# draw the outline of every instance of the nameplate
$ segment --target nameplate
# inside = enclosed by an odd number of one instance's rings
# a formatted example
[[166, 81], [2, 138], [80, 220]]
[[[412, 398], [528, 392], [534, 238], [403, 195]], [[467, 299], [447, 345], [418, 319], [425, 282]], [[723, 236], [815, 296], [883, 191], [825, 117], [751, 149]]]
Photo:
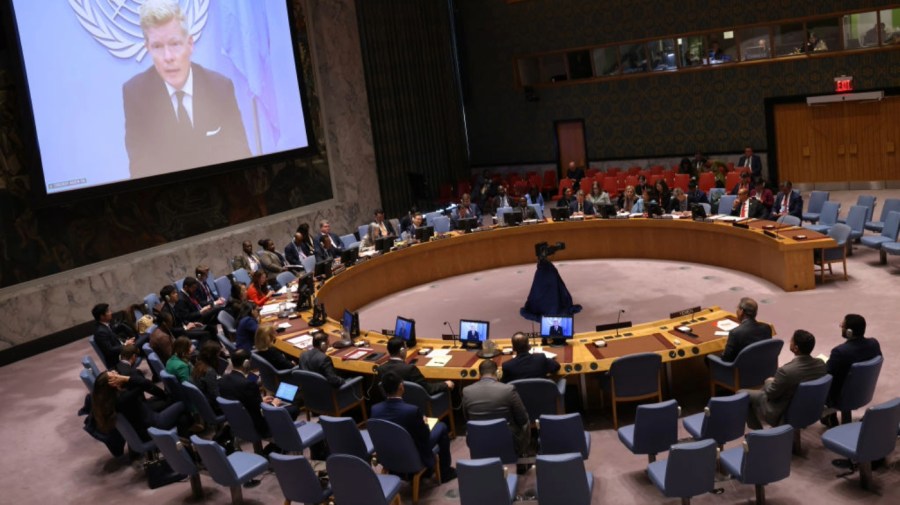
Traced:
[[675, 312], [670, 313], [669, 318], [673, 319], [685, 316], [689, 316], [701, 311], [701, 306], [694, 307]]
[[745, 229], [749, 229], [749, 224], [745, 221], [734, 221], [731, 226]]
[[606, 324], [598, 325], [595, 327], [595, 331], [599, 332], [619, 329], [624, 328], [632, 326], [632, 321], [622, 321], [622, 322]]
[[764, 232], [763, 232], [766, 236], [777, 239], [781, 239], [783, 237], [781, 237], [775, 232], [764, 230]]

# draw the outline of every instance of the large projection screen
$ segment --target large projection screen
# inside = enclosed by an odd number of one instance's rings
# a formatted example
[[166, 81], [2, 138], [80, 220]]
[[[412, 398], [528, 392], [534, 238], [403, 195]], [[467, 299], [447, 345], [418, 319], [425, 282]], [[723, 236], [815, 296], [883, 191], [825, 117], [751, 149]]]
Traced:
[[287, 0], [11, 0], [36, 138], [38, 174], [45, 196], [82, 193], [127, 188], [228, 169], [262, 156], [312, 152], [309, 127]]

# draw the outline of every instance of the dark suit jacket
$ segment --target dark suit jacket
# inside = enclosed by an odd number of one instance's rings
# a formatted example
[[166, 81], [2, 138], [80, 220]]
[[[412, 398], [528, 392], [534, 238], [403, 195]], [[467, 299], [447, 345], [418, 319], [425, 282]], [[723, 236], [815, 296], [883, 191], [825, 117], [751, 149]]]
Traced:
[[778, 426], [794, 395], [799, 384], [803, 382], [817, 379], [826, 374], [826, 365], [822, 360], [809, 356], [799, 355], [776, 371], [773, 381], [768, 382], [762, 389], [758, 399], [754, 398], [753, 405], [757, 412], [758, 417], [772, 426]]
[[324, 235], [321, 234], [315, 238], [315, 255], [318, 261], [335, 258], [338, 257], [343, 249], [343, 244], [339, 236], [333, 233], [328, 233], [331, 239], [332, 247], [326, 250], [324, 246]]
[[224, 398], [235, 401], [239, 401], [247, 411], [257, 430], [263, 437], [267, 437], [269, 433], [268, 426], [263, 417], [260, 405], [262, 401], [262, 397], [258, 385], [254, 382], [247, 379], [244, 375], [237, 371], [233, 371], [220, 378], [218, 383], [220, 395]]
[[[594, 211], [593, 204], [589, 201], [585, 199], [583, 203], [583, 215], [593, 215]], [[574, 213], [578, 211], [578, 204], [577, 199], [573, 199], [569, 205], [570, 213]]]
[[551, 326], [549, 330], [549, 335], [552, 336], [558, 336], [562, 337], [563, 335], [563, 330], [561, 326]]
[[155, 385], [148, 379], [144, 376], [143, 372], [135, 368], [126, 361], [119, 360], [113, 367], [118, 374], [130, 377], [126, 387], [129, 389], [138, 389], [154, 396], [160, 399], [165, 399], [166, 395], [165, 391]]
[[[752, 218], [761, 219], [765, 217], [767, 213], [766, 208], [761, 202], [753, 198], [750, 198], [749, 203], [748, 212], [746, 218]], [[732, 209], [731, 214], [733, 216], [740, 216], [740, 211], [741, 207], [739, 205], [736, 209]]]
[[398, 359], [391, 359], [378, 367], [378, 374], [383, 375], [389, 372], [395, 373], [405, 381], [413, 382], [423, 387], [429, 395], [432, 395], [448, 391], [447, 385], [443, 382], [429, 383], [425, 378], [416, 365], [406, 363], [405, 361]]
[[503, 373], [502, 378], [502, 382], [507, 383], [514, 380], [530, 378], [545, 378], [549, 375], [554, 374], [560, 369], [560, 364], [555, 360], [549, 358], [542, 353], [525, 353], [519, 354], [514, 358], [503, 363], [502, 367]]
[[873, 338], [853, 338], [833, 348], [827, 363], [827, 372], [833, 376], [833, 380], [829, 396], [831, 406], [840, 398], [841, 390], [852, 365], [858, 362], [866, 361], [882, 354], [879, 342]]
[[423, 464], [429, 468], [434, 466], [434, 456], [430, 442], [430, 431], [423, 418], [423, 414], [417, 406], [406, 403], [400, 398], [389, 398], [372, 406], [371, 418], [390, 421], [401, 426], [409, 433], [415, 444]]
[[294, 365], [283, 352], [273, 347], [267, 349], [262, 351], [256, 351], [258, 355], [265, 359], [267, 361], [278, 371], [292, 369]]
[[[754, 178], [760, 176], [762, 172], [762, 167], [761, 160], [759, 156], [755, 154], [751, 155], [750, 164], [751, 171]], [[737, 163], [736, 167], [744, 167], [746, 163], [746, 156], [742, 156]]]
[[94, 335], [95, 342], [100, 349], [103, 355], [104, 365], [107, 369], [115, 365], [119, 360], [123, 344], [118, 337], [107, 324], [97, 323]]
[[297, 245], [291, 240], [284, 248], [284, 258], [287, 264], [296, 265], [301, 265], [301, 252], [304, 257], [312, 255], [310, 254], [308, 245], [304, 243]]
[[[802, 219], [802, 208], [803, 204], [802, 197], [797, 193], [792, 191], [789, 196], [788, 203], [788, 214], [797, 217], [798, 219]], [[780, 191], [775, 197], [775, 202], [772, 209], [772, 213], [780, 213], [783, 205], [784, 197], [784, 193]]]
[[772, 338], [772, 328], [768, 324], [760, 323], [750, 318], [746, 318], [735, 328], [729, 332], [725, 349], [721, 359], [729, 362], [733, 361], [741, 350], [751, 344], [759, 341]]
[[176, 317], [176, 321], [180, 321], [184, 324], [190, 322], [199, 322], [201, 318], [200, 308], [192, 301], [187, 293], [182, 290], [179, 294], [178, 300], [174, 306], [174, 312]]
[[300, 355], [299, 366], [300, 369], [317, 373], [321, 375], [334, 387], [338, 387], [342, 385], [345, 380], [336, 374], [331, 357], [316, 348], [311, 348]]
[[466, 417], [471, 420], [481, 420], [504, 419], [516, 426], [520, 427], [528, 424], [529, 420], [527, 412], [519, 396], [512, 385], [501, 383], [491, 378], [482, 378], [481, 380], [464, 388], [462, 392], [463, 398], [463, 407]]
[[128, 153], [132, 178], [149, 176], [184, 169], [236, 160], [250, 156], [246, 134], [235, 96], [233, 83], [226, 77], [194, 63], [192, 67], [193, 84], [192, 115], [194, 127], [189, 135], [180, 133], [172, 100], [163, 81], [153, 66], [124, 83], [123, 94], [125, 118], [125, 142]]

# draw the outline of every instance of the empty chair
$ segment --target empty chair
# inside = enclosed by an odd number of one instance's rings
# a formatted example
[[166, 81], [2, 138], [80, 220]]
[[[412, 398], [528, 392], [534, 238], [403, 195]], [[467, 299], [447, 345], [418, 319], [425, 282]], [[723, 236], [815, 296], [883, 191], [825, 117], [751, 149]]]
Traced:
[[885, 200], [882, 209], [879, 220], [877, 221], [867, 221], [865, 224], [865, 229], [878, 233], [880, 233], [883, 229], [886, 221], [891, 212], [900, 212], [900, 199], [896, 198], [890, 198]]
[[327, 458], [326, 467], [334, 493], [335, 502], [344, 505], [384, 505], [401, 503], [399, 494], [401, 479], [393, 475], [382, 475], [376, 474], [370, 465], [365, 461], [354, 456], [345, 454], [333, 454]]
[[217, 442], [205, 440], [193, 434], [190, 439], [195, 449], [213, 480], [220, 485], [229, 487], [231, 491], [232, 503], [239, 504], [243, 502], [242, 485], [266, 471], [268, 464], [266, 458], [255, 454], [238, 451], [226, 456], [225, 450]]
[[150, 293], [144, 297], [144, 304], [146, 307], [148, 312], [147, 313], [152, 315], [156, 313], [156, 308], [160, 303], [159, 295], [156, 293]]
[[879, 236], [865, 236], [861, 238], [861, 244], [865, 246], [878, 250], [880, 254], [880, 260], [882, 264], [886, 264], [886, 254], [884, 249], [881, 248], [882, 244], [896, 242], [900, 228], [900, 211], [890, 212]]
[[330, 454], [349, 454], [360, 458], [365, 461], [371, 461], [374, 449], [368, 430], [360, 430], [353, 419], [349, 417], [335, 417], [323, 415], [319, 417], [319, 423], [323, 430]]
[[778, 223], [787, 225], [792, 226], [801, 226], [801, 220], [795, 216], [787, 214], [779, 217], [776, 221]]
[[408, 403], [418, 406], [422, 413], [429, 417], [448, 420], [451, 436], [455, 436], [456, 432], [455, 426], [455, 422], [451, 405], [449, 392], [440, 392], [434, 395], [429, 395], [423, 387], [416, 383], [408, 381], [404, 381], [404, 389], [403, 400]]
[[617, 402], [630, 402], [653, 398], [658, 402], [662, 401], [661, 380], [661, 355], [654, 353], [640, 353], [619, 358], [613, 361], [609, 371], [611, 398], [614, 428], [618, 429]]
[[425, 214], [424, 217], [427, 225], [430, 226], [434, 226], [434, 219], [438, 217], [443, 215], [442, 212], [438, 211], [433, 211], [435, 212], [430, 212]]
[[218, 313], [217, 318], [223, 329], [225, 335], [221, 335], [219, 339], [222, 344], [228, 349], [229, 353], [235, 352], [236, 348], [234, 341], [236, 337], [236, 323], [233, 316], [225, 310], [223, 310]]
[[576, 412], [562, 415], [540, 415], [540, 431], [539, 436], [540, 454], [553, 454], [580, 453], [585, 460], [590, 456], [591, 442], [590, 434], [585, 431], [581, 414]]
[[740, 351], [733, 362], [726, 362], [717, 355], [711, 355], [707, 357], [710, 367], [711, 382], [710, 386], [711, 396], [715, 396], [716, 387], [718, 386], [733, 392], [746, 388], [754, 389], [760, 387], [768, 377], [773, 377], [778, 365], [778, 356], [783, 346], [783, 340], [772, 338], [751, 344]]
[[514, 439], [505, 419], [492, 419], [494, 420], [468, 421], [467, 426], [466, 442], [470, 452], [470, 458], [479, 459], [499, 457], [504, 464], [517, 463], [518, 457], [516, 452]]
[[342, 414], [356, 407], [360, 407], [363, 420], [365, 420], [367, 415], [362, 389], [362, 377], [358, 376], [347, 380], [338, 388], [332, 387], [322, 375], [317, 373], [303, 370], [293, 370], [290, 381], [300, 386], [300, 391], [303, 398], [304, 406], [307, 410], [307, 418], [310, 419], [310, 412], [338, 417]]
[[892, 452], [896, 444], [900, 419], [900, 397], [872, 407], [867, 410], [861, 422], [849, 423], [827, 430], [822, 436], [822, 442], [826, 448], [842, 456], [858, 463], [859, 467], [861, 488], [869, 489], [871, 482], [871, 462], [883, 458]]
[[[854, 206], [859, 206], [865, 208], [864, 218], [864, 222], [871, 221], [874, 213], [874, 209], [876, 202], [876, 197], [873, 195], [859, 195]], [[847, 219], [839, 219], [838, 222], [841, 223], [848, 224], [849, 214]]]
[[189, 476], [190, 480], [193, 497], [199, 499], [203, 497], [203, 491], [198, 468], [197, 468], [191, 455], [181, 442], [175, 428], [168, 430], [163, 430], [151, 427], [148, 430], [149, 435], [166, 460], [174, 471], [183, 475]]
[[240, 268], [232, 272], [232, 276], [235, 281], [242, 283], [246, 286], [250, 286], [251, 282], [250, 274], [244, 268]]
[[280, 449], [291, 452], [301, 453], [308, 447], [323, 440], [324, 436], [322, 427], [317, 423], [301, 421], [293, 421], [286, 408], [265, 403], [261, 403], [262, 413], [268, 425], [274, 442]]
[[311, 255], [306, 257], [301, 260], [301, 264], [305, 272], [311, 273], [315, 273], [316, 260], [315, 256]]
[[450, 231], [450, 218], [446, 216], [438, 216], [433, 219], [434, 225], [434, 233], [446, 233]]
[[147, 355], [147, 360], [148, 364], [155, 376], [159, 377], [161, 372], [165, 371], [165, 366], [159, 356], [154, 352], [152, 352]]
[[363, 241], [368, 234], [369, 230], [369, 224], [362, 224], [364, 225], [359, 225], [358, 228], [357, 233], [360, 240], [361, 241]]
[[348, 234], [340, 236], [341, 243], [344, 249], [351, 249], [359, 246], [359, 242], [353, 234]]
[[515, 388], [524, 405], [529, 417], [533, 421], [538, 419], [543, 415], [564, 414], [564, 398], [566, 383], [565, 378], [554, 381], [542, 378], [520, 379], [509, 382]]
[[285, 455], [274, 453], [269, 456], [270, 464], [274, 471], [285, 499], [285, 505], [295, 502], [307, 504], [318, 504], [326, 501], [333, 493], [330, 485], [322, 486], [316, 473], [307, 459], [300, 455]]
[[875, 389], [883, 362], [883, 356], [877, 356], [871, 359], [851, 365], [850, 370], [842, 385], [841, 392], [834, 407], [842, 413], [841, 423], [850, 423], [852, 419], [852, 410], [860, 408], [868, 404], [873, 398]]
[[287, 271], [283, 271], [276, 276], [276, 281], [280, 287], [284, 287], [296, 280], [297, 276], [292, 273], [293, 272]]
[[794, 436], [793, 451], [798, 454], [801, 449], [801, 430], [811, 425], [821, 418], [832, 382], [831, 374], [826, 374], [818, 379], [802, 382], [798, 386], [783, 416], [783, 422], [794, 428]]
[[777, 427], [754, 431], [747, 434], [741, 447], [735, 447], [724, 451], [719, 455], [722, 469], [743, 484], [751, 484], [755, 486], [757, 505], [765, 504], [765, 485], [787, 478], [790, 474], [792, 451], [793, 428], [787, 424]]
[[699, 441], [673, 445], [670, 449], [668, 459], [650, 463], [647, 470], [651, 480], [662, 492], [664, 496], [681, 498], [683, 504], [689, 504], [691, 497], [714, 490], [717, 459], [717, 451], [715, 442], [710, 439]]
[[849, 239], [851, 232], [851, 227], [845, 224], [835, 223], [828, 231], [828, 236], [835, 240], [838, 244], [834, 247], [817, 250], [815, 259], [816, 263], [819, 268], [820, 281], [824, 282], [825, 267], [827, 265], [830, 275], [833, 275], [831, 264], [835, 262], [842, 262], [844, 276], [844, 280], [848, 280], [847, 271], [847, 251], [851, 246]]
[[459, 492], [461, 505], [481, 505], [485, 504], [498, 505], [511, 505], [516, 496], [516, 488], [518, 481], [518, 476], [514, 473], [505, 477], [502, 463], [499, 458], [483, 458], [485, 459], [461, 460], [457, 461], [457, 470], [459, 482]]
[[84, 369], [89, 370], [93, 376], [95, 378], [100, 375], [101, 371], [96, 362], [89, 356], [87, 355], [83, 357], [81, 362]]
[[231, 295], [232, 287], [232, 281], [226, 276], [222, 276], [215, 279], [214, 282], [215, 290], [219, 297], [228, 300]]
[[90, 394], [91, 392], [92, 394], [96, 380], [96, 376], [88, 369], [82, 369], [79, 374], [80, 378]]
[[297, 367], [285, 370], [278, 370], [265, 359], [254, 351], [251, 351], [251, 361], [254, 368], [258, 369], [260, 379], [264, 387], [272, 394], [276, 392], [281, 381], [288, 379], [291, 375], [292, 371]]
[[234, 436], [242, 440], [252, 443], [255, 452], [262, 453], [262, 437], [249, 414], [240, 402], [226, 399], [218, 396], [216, 400], [225, 416]]
[[584, 462], [579, 453], [569, 453], [566, 454], [538, 455], [536, 459], [537, 487], [539, 505], [590, 505], [593, 486], [593, 474], [589, 471], [585, 471]]
[[718, 201], [717, 214], [730, 214], [733, 208], [734, 203], [738, 197], [735, 195], [722, 195]]
[[186, 382], [181, 385], [185, 398], [186, 403], [190, 406], [200, 415], [207, 427], [217, 427], [221, 425], [225, 422], [225, 415], [216, 414], [212, 406], [207, 398], [199, 388], [190, 382]]
[[744, 391], [733, 395], [721, 397], [713, 397], [709, 401], [703, 412], [685, 417], [682, 421], [683, 425], [695, 440], [713, 439], [720, 448], [724, 447], [725, 443], [739, 438], [744, 435], [748, 409], [749, 409], [749, 395]]
[[828, 233], [829, 229], [836, 224], [840, 208], [840, 202], [825, 201], [823, 204], [816, 224], [812, 224], [804, 225], [805, 228], [821, 233]]
[[133, 426], [123, 414], [116, 414], [116, 429], [128, 445], [131, 452], [141, 454], [146, 460], [150, 455], [158, 449], [152, 439], [149, 441], [143, 441]]
[[808, 205], [807, 212], [802, 213], [802, 220], [812, 222], [810, 223], [815, 223], [819, 220], [822, 209], [825, 202], [828, 201], [830, 193], [827, 191], [813, 191], [811, 191]]
[[[851, 207], [848, 213], [846, 221], [844, 223], [851, 228], [849, 239], [851, 241], [857, 241], [864, 235], [865, 231], [864, 225], [865, 223], [865, 215], [868, 210], [868, 208], [856, 205]], [[847, 248], [848, 255], [852, 255], [852, 246], [848, 243]]]
[[711, 206], [709, 203], [701, 202], [699, 204], [704, 210], [705, 215], [709, 216], [711, 212]]
[[[418, 502], [420, 483], [421, 477], [428, 468], [423, 463], [421, 457], [410, 434], [401, 426], [383, 419], [370, 419], [367, 424], [379, 462], [389, 473], [410, 475], [412, 482], [412, 492], [413, 504]], [[440, 483], [440, 464], [436, 446], [435, 445], [434, 464], [435, 479]], [[342, 504], [340, 493], [336, 492], [336, 501]], [[334, 486], [336, 491], [340, 489], [340, 484], [335, 482]], [[345, 454], [344, 457], [353, 457]]]
[[620, 441], [634, 454], [647, 454], [649, 462], [655, 461], [658, 453], [668, 451], [670, 447], [678, 442], [678, 418], [680, 414], [680, 409], [676, 400], [672, 399], [664, 402], [639, 405], [636, 412], [634, 425], [620, 427], [617, 431]]

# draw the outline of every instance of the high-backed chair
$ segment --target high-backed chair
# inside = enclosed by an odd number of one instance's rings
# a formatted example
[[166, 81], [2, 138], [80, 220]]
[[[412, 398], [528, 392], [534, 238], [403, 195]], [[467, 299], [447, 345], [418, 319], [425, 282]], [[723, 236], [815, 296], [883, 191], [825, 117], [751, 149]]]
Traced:
[[827, 202], [824, 202], [816, 224], [811, 224], [803, 225], [804, 228], [824, 234], [828, 232], [833, 225], [837, 224], [838, 216], [840, 209], [840, 202], [825, 201]]
[[585, 469], [583, 460], [580, 453], [538, 455], [536, 459], [537, 487], [539, 505], [590, 505], [593, 486], [593, 474]]
[[281, 382], [290, 378], [292, 372], [298, 368], [296, 367], [284, 370], [278, 370], [267, 360], [252, 350], [251, 355], [251, 362], [254, 368], [258, 369], [260, 379], [264, 387], [272, 394], [276, 392]]
[[442, 215], [434, 218], [434, 233], [446, 233], [450, 231], [450, 218]]
[[369, 224], [367, 223], [368, 224], [359, 225], [357, 231], [358, 236], [360, 241], [364, 241], [366, 236], [367, 234], [368, 236], [369, 228]]
[[787, 225], [792, 226], [801, 226], [801, 219], [797, 217], [792, 215], [787, 214], [779, 217], [776, 221], [778, 223]]
[[879, 220], [877, 221], [872, 220], [865, 223], [865, 229], [881, 234], [890, 212], [900, 212], [900, 198], [890, 198], [885, 200], [883, 205]]
[[316, 259], [314, 255], [311, 255], [306, 257], [301, 260], [301, 264], [303, 267], [305, 272], [310, 273], [315, 273]]
[[250, 286], [252, 282], [249, 273], [246, 269], [242, 268], [233, 271], [232, 276], [235, 281], [242, 283], [246, 286]]
[[651, 480], [662, 492], [665, 497], [682, 498], [682, 505], [689, 505], [691, 497], [712, 491], [714, 487], [717, 462], [717, 450], [715, 442], [710, 439], [699, 441], [673, 445], [670, 449], [668, 459], [650, 463], [647, 470]]
[[543, 378], [535, 378], [533, 379], [518, 379], [510, 382], [515, 388], [524, 405], [529, 417], [533, 421], [538, 419], [543, 415], [564, 414], [564, 399], [566, 383], [565, 377], [555, 381]]
[[131, 452], [141, 454], [145, 459], [149, 459], [155, 455], [157, 448], [153, 440], [147, 441], [142, 440], [140, 436], [132, 425], [123, 414], [116, 414], [116, 429], [128, 445]]
[[359, 241], [355, 238], [354, 234], [350, 233], [352, 234], [348, 234], [340, 236], [340, 239], [344, 249], [351, 249], [359, 246]]
[[218, 313], [217, 318], [223, 329], [224, 335], [219, 335], [219, 340], [226, 349], [231, 353], [236, 352], [236, 346], [234, 341], [236, 338], [236, 322], [231, 314], [223, 310]]
[[773, 377], [778, 365], [778, 356], [784, 344], [783, 340], [772, 338], [753, 343], [741, 350], [733, 362], [727, 362], [717, 355], [708, 355], [711, 376], [710, 389], [710, 395], [714, 397], [717, 385], [733, 393], [741, 389], [754, 389], [762, 386], [766, 378]]
[[765, 504], [765, 485], [787, 478], [790, 474], [792, 451], [793, 429], [789, 424], [762, 430], [753, 431], [747, 434], [741, 447], [736, 447], [720, 452], [720, 462], [723, 470], [744, 484], [751, 484], [755, 486], [756, 498], [756, 504], [761, 505]]
[[617, 402], [631, 402], [654, 398], [658, 402], [662, 402], [661, 373], [661, 355], [654, 353], [640, 353], [619, 358], [612, 362], [609, 372], [611, 398], [614, 428], [618, 429]]
[[590, 433], [584, 430], [581, 414], [577, 412], [563, 415], [540, 415], [540, 431], [539, 436], [540, 454], [551, 454], [580, 453], [585, 460], [590, 456], [591, 438]]
[[153, 427], [149, 427], [148, 433], [156, 446], [174, 471], [178, 473], [189, 477], [193, 496], [196, 499], [202, 499], [204, 494], [200, 478], [199, 471], [188, 449], [183, 445], [178, 436], [177, 429], [163, 430]]
[[101, 371], [99, 367], [93, 359], [90, 356], [86, 355], [82, 358], [81, 362], [84, 369], [89, 370], [94, 378], [100, 375]]
[[82, 369], [79, 374], [80, 378], [87, 389], [89, 393], [93, 393], [96, 377], [89, 369]]
[[499, 458], [484, 458], [486, 459], [458, 460], [456, 465], [459, 482], [459, 492], [461, 505], [511, 505], [516, 497], [516, 488], [518, 481], [518, 477], [515, 472], [505, 477], [502, 463]]
[[820, 218], [820, 216], [824, 203], [829, 200], [830, 192], [826, 191], [817, 191], [813, 190], [810, 194], [807, 211], [801, 214], [804, 221], [808, 221], [815, 224]]
[[878, 236], [863, 236], [860, 241], [862, 245], [879, 251], [881, 264], [886, 264], [886, 251], [880, 246], [887, 243], [897, 242], [898, 234], [900, 231], [900, 211], [891, 211], [888, 215], [883, 228]]
[[695, 440], [713, 439], [721, 450], [727, 442], [740, 438], [744, 435], [748, 409], [749, 409], [749, 394], [743, 391], [729, 396], [711, 398], [703, 412], [685, 417], [682, 421], [683, 425]]
[[324, 436], [322, 426], [316, 423], [302, 421], [294, 422], [285, 407], [271, 405], [264, 402], [261, 405], [263, 416], [267, 423], [274, 442], [283, 450], [300, 454], [308, 447], [323, 440]]
[[847, 280], [847, 264], [846, 260], [848, 251], [852, 247], [849, 239], [852, 231], [849, 225], [836, 223], [828, 231], [828, 235], [838, 243], [835, 247], [822, 249], [816, 251], [816, 263], [819, 268], [820, 278], [821, 282], [824, 282], [824, 276], [825, 266], [828, 265], [829, 274], [833, 276], [832, 263], [841, 262], [843, 266], [844, 280]]
[[317, 504], [325, 502], [332, 495], [332, 489], [330, 485], [322, 486], [316, 473], [308, 460], [300, 455], [286, 455], [274, 453], [269, 456], [269, 462], [274, 471], [285, 499], [285, 505], [295, 502], [306, 504]]
[[165, 370], [159, 371], [159, 376], [163, 383], [166, 390], [170, 397], [177, 401], [184, 401], [186, 400], [182, 385], [179, 381], [179, 379]]
[[[417, 503], [419, 496], [420, 481], [427, 468], [422, 462], [421, 457], [411, 436], [404, 427], [383, 419], [370, 419], [367, 424], [378, 459], [379, 463], [391, 473], [411, 476], [413, 503]], [[440, 483], [440, 464], [436, 446], [435, 445], [434, 464], [435, 479]], [[336, 494], [337, 502], [340, 503], [340, 493]], [[339, 490], [339, 484], [335, 482], [335, 488]]]
[[208, 472], [216, 483], [230, 488], [233, 504], [243, 504], [242, 486], [257, 476], [265, 472], [268, 467], [268, 461], [263, 457], [255, 454], [238, 451], [226, 456], [225, 450], [217, 442], [204, 440], [196, 435], [191, 435], [191, 441]]
[[634, 424], [621, 427], [616, 431], [620, 440], [633, 454], [647, 454], [649, 462], [654, 462], [658, 453], [668, 451], [670, 447], [678, 442], [678, 418], [681, 410], [676, 400], [672, 399], [664, 402], [639, 405], [636, 412]]
[[289, 271], [283, 271], [276, 276], [276, 281], [280, 287], [284, 287], [292, 282], [297, 279], [296, 275]]
[[810, 381], [800, 382], [783, 416], [783, 422], [794, 428], [794, 434], [793, 451], [798, 454], [801, 450], [801, 430], [813, 424], [821, 418], [833, 379], [830, 374], [826, 374], [820, 378]]
[[327, 458], [326, 467], [334, 493], [335, 502], [342, 505], [400, 505], [401, 501], [399, 494], [401, 479], [393, 475], [377, 475], [369, 464], [361, 459], [347, 454], [333, 454]]
[[859, 467], [861, 488], [869, 489], [871, 485], [872, 472], [871, 463], [890, 454], [895, 448], [900, 420], [900, 397], [869, 408], [861, 421], [842, 425], [828, 430], [822, 435], [822, 442], [826, 448], [842, 456], [858, 463]]
[[455, 421], [450, 401], [450, 393], [442, 392], [430, 396], [423, 387], [416, 383], [408, 381], [404, 381], [404, 389], [403, 400], [408, 403], [418, 406], [424, 415], [435, 418], [442, 419], [446, 418], [449, 424], [450, 434], [454, 438], [456, 434]]
[[231, 279], [227, 276], [222, 276], [215, 279], [214, 282], [215, 290], [219, 297], [228, 300], [230, 297], [232, 289], [232, 283]]
[[517, 463], [518, 457], [516, 452], [514, 439], [505, 419], [494, 419], [490, 420], [468, 421], [467, 428], [466, 442], [470, 452], [470, 458], [479, 459], [499, 457], [504, 464]]
[[148, 312], [147, 313], [152, 315], [156, 313], [156, 308], [160, 303], [160, 299], [158, 293], [150, 293], [145, 296], [143, 300]]
[[235, 437], [251, 443], [256, 453], [263, 453], [262, 443], [263, 438], [257, 429], [252, 419], [244, 407], [240, 402], [226, 399], [218, 396], [216, 400], [220, 407]]
[[360, 430], [353, 419], [349, 417], [335, 417], [323, 415], [318, 418], [331, 454], [349, 454], [360, 458], [365, 461], [371, 461], [374, 453], [374, 446], [367, 430]]
[[216, 414], [215, 411], [207, 398], [195, 385], [189, 382], [181, 383], [186, 403], [190, 406], [200, 415], [207, 427], [216, 428], [220, 427], [225, 421], [225, 414]]
[[110, 364], [106, 362], [106, 358], [103, 353], [99, 346], [96, 342], [95, 338], [92, 334], [88, 339], [90, 345], [99, 358], [105, 369], [107, 370], [111, 368]]
[[361, 410], [363, 421], [367, 417], [365, 402], [362, 389], [362, 377], [357, 376], [347, 380], [338, 388], [332, 387], [322, 375], [317, 373], [303, 370], [293, 370], [290, 381], [300, 386], [300, 390], [307, 413], [307, 419], [311, 418], [310, 413], [323, 414], [339, 417], [345, 412], [357, 407]]
[[165, 366], [161, 359], [155, 352], [151, 352], [151, 353], [147, 355], [147, 362], [153, 373], [157, 377], [159, 377], [161, 372], [165, 371]]
[[873, 396], [883, 363], [882, 355], [868, 360], [852, 364], [849, 372], [842, 385], [841, 392], [834, 407], [841, 412], [841, 423], [850, 423], [852, 419], [852, 410], [860, 408], [872, 401]]
[[850, 242], [857, 241], [864, 235], [865, 231], [864, 225], [865, 223], [865, 215], [868, 210], [868, 208], [856, 205], [851, 207], [848, 213], [846, 221], [843, 223], [850, 227], [851, 231], [848, 239], [847, 250], [847, 254], [848, 256], [852, 255], [853, 248]]
[[738, 197], [735, 195], [729, 195], [725, 194], [720, 197], [718, 201], [717, 214], [730, 214], [733, 208], [734, 203]]

